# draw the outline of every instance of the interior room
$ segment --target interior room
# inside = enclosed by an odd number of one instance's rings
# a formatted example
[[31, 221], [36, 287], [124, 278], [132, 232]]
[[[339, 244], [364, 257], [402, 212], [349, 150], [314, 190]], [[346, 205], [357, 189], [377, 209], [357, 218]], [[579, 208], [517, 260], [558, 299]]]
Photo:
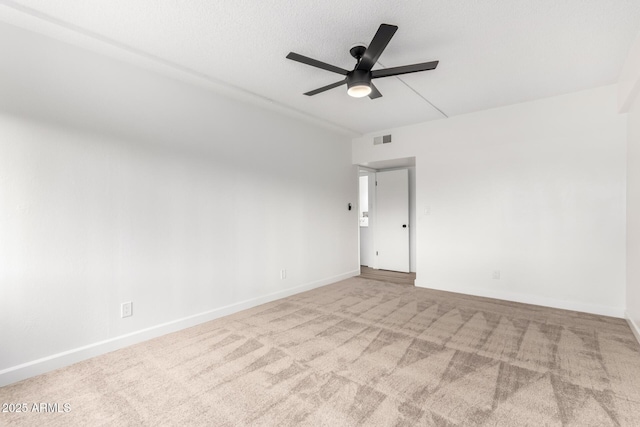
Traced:
[[430, 1], [318, 2], [280, 0], [239, 2], [0, 0], [0, 421], [0, 425], [640, 425], [640, 3], [636, 1], [494, 2]]

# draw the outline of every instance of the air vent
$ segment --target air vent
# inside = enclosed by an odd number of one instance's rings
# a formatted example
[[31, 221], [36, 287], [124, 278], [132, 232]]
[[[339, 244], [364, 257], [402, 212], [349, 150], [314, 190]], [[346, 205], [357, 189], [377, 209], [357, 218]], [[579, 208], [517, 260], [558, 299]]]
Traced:
[[386, 135], [374, 137], [374, 145], [377, 145], [391, 143], [392, 141], [391, 135], [389, 134], [390, 135]]

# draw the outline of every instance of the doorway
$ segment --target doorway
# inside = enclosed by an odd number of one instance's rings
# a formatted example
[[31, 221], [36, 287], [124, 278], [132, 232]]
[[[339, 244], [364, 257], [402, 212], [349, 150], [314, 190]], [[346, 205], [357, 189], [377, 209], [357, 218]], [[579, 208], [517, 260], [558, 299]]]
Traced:
[[373, 238], [375, 223], [375, 170], [366, 168], [360, 168], [359, 173], [359, 228], [360, 250], [360, 265], [373, 268], [376, 268]]
[[[416, 273], [416, 255], [415, 238], [416, 234], [415, 219], [415, 201], [416, 197], [415, 186], [415, 157], [390, 161], [372, 163], [359, 168], [359, 219], [360, 259], [361, 271], [367, 271], [369, 275], [374, 275], [379, 269], [381, 274], [383, 270], [402, 271]], [[409, 218], [398, 224], [399, 229], [408, 230], [409, 243], [408, 248], [408, 267], [397, 267], [386, 265], [384, 261], [380, 264], [380, 247], [384, 247], [386, 239], [379, 229], [379, 222], [377, 216], [378, 207], [376, 185], [376, 175], [398, 170], [402, 170], [408, 177], [408, 206]], [[380, 166], [377, 169], [371, 166]], [[406, 224], [406, 228], [401, 227]]]

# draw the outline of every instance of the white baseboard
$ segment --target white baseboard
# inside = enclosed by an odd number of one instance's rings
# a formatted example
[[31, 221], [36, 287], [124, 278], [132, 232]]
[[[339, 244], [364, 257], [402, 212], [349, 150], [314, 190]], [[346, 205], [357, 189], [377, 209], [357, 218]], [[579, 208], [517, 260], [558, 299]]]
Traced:
[[427, 285], [416, 279], [415, 287], [419, 287], [439, 290], [477, 296], [541, 306], [588, 313], [619, 318], [624, 318], [624, 308], [612, 307], [593, 304], [569, 301], [524, 294], [520, 294], [480, 289], [473, 289], [454, 287], [440, 287], [431, 285]]
[[0, 371], [0, 387], [60, 368], [106, 353], [193, 326], [266, 303], [289, 296], [333, 283], [359, 275], [359, 269], [335, 276], [297, 286], [280, 291], [217, 308], [190, 316], [157, 325], [137, 331], [66, 351], [8, 368]]
[[638, 343], [640, 343], [640, 327], [635, 323], [631, 317], [628, 312], [625, 312], [625, 318], [631, 329]]

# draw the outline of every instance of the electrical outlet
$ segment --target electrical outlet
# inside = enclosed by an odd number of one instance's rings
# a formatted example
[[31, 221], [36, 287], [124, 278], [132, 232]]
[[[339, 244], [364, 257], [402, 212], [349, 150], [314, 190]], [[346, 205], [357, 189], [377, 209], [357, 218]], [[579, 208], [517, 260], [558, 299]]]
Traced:
[[500, 272], [499, 270], [495, 270], [494, 272], [493, 270], [493, 279], [497, 279], [496, 280], [500, 279]]
[[132, 302], [126, 302], [121, 304], [121, 316], [122, 318], [131, 317], [132, 315]]
[[280, 277], [282, 280], [286, 279], [286, 269], [282, 269], [280, 272]]

